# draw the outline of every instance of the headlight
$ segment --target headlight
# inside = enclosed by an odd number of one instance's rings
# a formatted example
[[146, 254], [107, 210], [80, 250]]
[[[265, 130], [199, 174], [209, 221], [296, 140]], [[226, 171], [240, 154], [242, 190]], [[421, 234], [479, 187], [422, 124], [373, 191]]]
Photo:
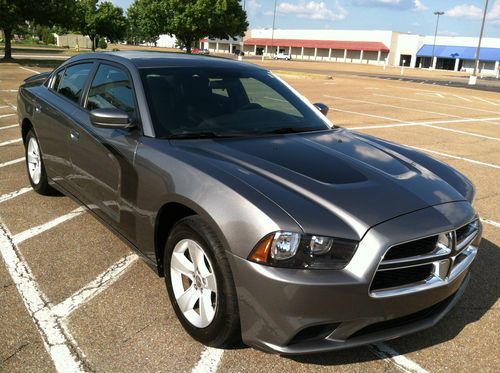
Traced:
[[276, 232], [268, 235], [261, 240], [256, 246], [250, 255], [248, 259], [255, 262], [272, 266], [289, 268], [304, 269], [341, 269], [345, 267], [352, 258], [357, 248], [357, 241], [314, 235], [306, 235], [293, 232]]

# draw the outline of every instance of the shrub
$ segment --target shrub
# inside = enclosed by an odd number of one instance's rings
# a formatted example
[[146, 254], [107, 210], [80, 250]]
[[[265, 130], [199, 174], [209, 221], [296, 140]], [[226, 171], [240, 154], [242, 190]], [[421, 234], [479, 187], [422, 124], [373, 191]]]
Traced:
[[46, 44], [56, 44], [56, 40], [50, 28], [45, 28], [41, 31], [41, 35], [42, 41]]
[[98, 48], [102, 49], [106, 49], [107, 48], [107, 44], [104, 38], [100, 38], [98, 42]]

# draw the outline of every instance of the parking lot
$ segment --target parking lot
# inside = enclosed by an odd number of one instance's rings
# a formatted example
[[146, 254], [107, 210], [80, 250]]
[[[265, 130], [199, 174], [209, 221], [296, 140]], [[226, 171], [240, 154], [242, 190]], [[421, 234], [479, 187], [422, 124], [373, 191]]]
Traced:
[[500, 312], [498, 307], [500, 268], [500, 93], [343, 74], [327, 80], [320, 75], [281, 74], [283, 78], [312, 102], [323, 102], [330, 106], [329, 119], [336, 124], [416, 148], [454, 166], [473, 180], [477, 188], [476, 208], [482, 217], [485, 231], [470, 285], [457, 306], [434, 328], [395, 340], [370, 346], [316, 355], [285, 357], [268, 354], [243, 346], [228, 350], [207, 348], [192, 340], [183, 330], [170, 306], [163, 281], [126, 246], [87, 212], [67, 197], [42, 197], [31, 190], [26, 176], [22, 144], [15, 111], [17, 89], [22, 80], [35, 73], [48, 69], [0, 63], [0, 253], [3, 259], [0, 269], [0, 371], [164, 371], [230, 372], [401, 371], [413, 372], [460, 371], [498, 371], [500, 367]]

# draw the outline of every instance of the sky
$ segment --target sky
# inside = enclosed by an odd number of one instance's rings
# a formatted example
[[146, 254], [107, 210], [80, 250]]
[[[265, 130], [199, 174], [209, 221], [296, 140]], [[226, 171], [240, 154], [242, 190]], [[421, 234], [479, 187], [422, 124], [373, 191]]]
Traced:
[[[279, 29], [366, 29], [389, 30], [416, 33], [426, 35], [433, 35], [436, 27], [436, 17], [433, 13], [437, 11], [444, 11], [445, 15], [440, 18], [438, 35], [449, 36], [479, 36], [485, 1], [481, 0], [325, 0], [321, 1], [309, 0], [277, 0], [277, 13], [275, 27]], [[249, 18], [250, 28], [270, 28], [273, 22], [274, 0], [240, 0], [244, 4]], [[500, 0], [490, 0], [484, 34], [485, 37], [500, 37]], [[134, 0], [113, 0], [114, 4], [126, 9]]]

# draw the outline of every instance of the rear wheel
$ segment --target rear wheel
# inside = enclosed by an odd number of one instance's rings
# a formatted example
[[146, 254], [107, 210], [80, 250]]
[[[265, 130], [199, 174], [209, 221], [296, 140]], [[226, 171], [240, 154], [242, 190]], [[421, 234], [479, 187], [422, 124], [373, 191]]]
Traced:
[[166, 244], [164, 263], [165, 271], [165, 281], [170, 299], [178, 318], [186, 331], [195, 339], [207, 345], [215, 347], [223, 347], [231, 345], [240, 339], [239, 315], [236, 292], [231, 271], [223, 247], [211, 229], [198, 217], [192, 216], [181, 220], [173, 228]]
[[28, 176], [32, 188], [38, 193], [44, 195], [52, 195], [58, 193], [55, 189], [49, 185], [47, 176], [43, 162], [42, 155], [38, 141], [33, 129], [30, 129], [26, 137], [25, 144], [25, 158]]

